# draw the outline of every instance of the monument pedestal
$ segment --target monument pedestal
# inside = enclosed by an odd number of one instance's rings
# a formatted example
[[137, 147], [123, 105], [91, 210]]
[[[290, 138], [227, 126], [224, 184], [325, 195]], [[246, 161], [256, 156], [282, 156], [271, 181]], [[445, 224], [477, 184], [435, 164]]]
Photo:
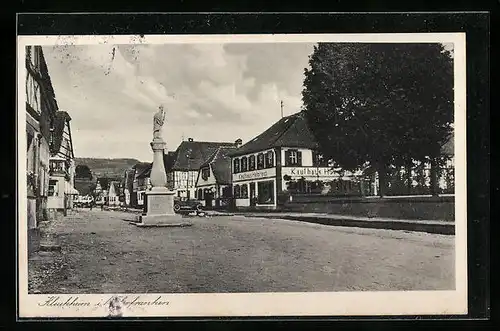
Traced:
[[164, 188], [153, 187], [152, 190], [146, 192], [146, 209], [144, 213], [138, 217], [138, 221], [135, 225], [142, 227], [180, 227], [189, 226], [192, 224], [185, 221], [181, 215], [175, 213], [173, 209], [174, 201], [174, 192]]
[[150, 145], [153, 151], [153, 161], [150, 176], [151, 190], [146, 191], [145, 208], [143, 214], [137, 217], [137, 221], [134, 224], [141, 227], [179, 227], [193, 225], [183, 220], [182, 216], [174, 212], [174, 192], [167, 189], [167, 178], [164, 163], [164, 153], [166, 144], [161, 137], [161, 128], [163, 125], [165, 115], [162, 104], [159, 106], [159, 112], [154, 115], [153, 135], [153, 139]]

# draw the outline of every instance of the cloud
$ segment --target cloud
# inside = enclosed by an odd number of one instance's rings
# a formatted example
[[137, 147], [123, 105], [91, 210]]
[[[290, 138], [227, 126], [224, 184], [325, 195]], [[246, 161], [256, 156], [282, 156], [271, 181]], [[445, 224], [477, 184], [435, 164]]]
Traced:
[[160, 103], [164, 103], [167, 114], [164, 136], [170, 149], [175, 149], [183, 137], [191, 137], [197, 140], [220, 141], [249, 140], [260, 133], [280, 118], [279, 100], [284, 100], [286, 115], [300, 110], [303, 72], [313, 48], [312, 44], [219, 44], [105, 45], [43, 47], [55, 92], [60, 108], [70, 112], [75, 152], [76, 156], [113, 157], [133, 157], [143, 160], [150, 160], [152, 155], [149, 145], [152, 133], [152, 116]]

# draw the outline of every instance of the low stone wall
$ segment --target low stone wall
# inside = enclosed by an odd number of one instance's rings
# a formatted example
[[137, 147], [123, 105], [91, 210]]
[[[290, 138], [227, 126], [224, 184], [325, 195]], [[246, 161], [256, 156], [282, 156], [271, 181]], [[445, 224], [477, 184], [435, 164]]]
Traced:
[[322, 213], [338, 214], [367, 217], [375, 217], [401, 219], [431, 220], [454, 221], [455, 217], [455, 202], [454, 196], [450, 196], [432, 197], [428, 196], [402, 197], [388, 197], [384, 198], [372, 197], [367, 198], [355, 197], [348, 198], [309, 196], [294, 196], [292, 202], [288, 202], [280, 209], [284, 211]]

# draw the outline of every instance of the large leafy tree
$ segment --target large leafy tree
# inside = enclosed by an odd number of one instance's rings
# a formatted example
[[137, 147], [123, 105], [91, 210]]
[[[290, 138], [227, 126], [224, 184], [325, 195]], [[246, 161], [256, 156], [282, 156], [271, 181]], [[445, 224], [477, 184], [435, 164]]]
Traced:
[[75, 177], [84, 179], [83, 178], [87, 179], [92, 180], [92, 173], [90, 169], [87, 165], [77, 165], [75, 169]]
[[441, 147], [451, 134], [453, 118], [453, 63], [451, 55], [441, 44], [409, 43], [320, 43], [315, 48], [309, 60], [310, 67], [305, 69], [305, 76], [303, 94], [304, 110], [310, 126], [318, 141], [322, 154], [346, 170], [354, 170], [368, 164], [379, 172], [381, 196], [384, 192], [387, 170], [389, 165], [403, 166], [413, 159], [435, 162], [440, 154]]

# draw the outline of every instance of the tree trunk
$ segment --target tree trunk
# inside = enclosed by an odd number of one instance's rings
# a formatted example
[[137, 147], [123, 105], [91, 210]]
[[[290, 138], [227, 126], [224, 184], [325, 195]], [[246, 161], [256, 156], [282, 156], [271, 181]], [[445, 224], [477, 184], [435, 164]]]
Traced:
[[383, 164], [385, 165], [379, 165], [377, 171], [378, 171], [379, 181], [379, 195], [380, 197], [384, 197], [386, 193], [387, 183], [387, 165]]
[[437, 176], [438, 174], [439, 166], [437, 161], [435, 158], [431, 158], [430, 181], [430, 191], [432, 196], [439, 196], [438, 180]]

